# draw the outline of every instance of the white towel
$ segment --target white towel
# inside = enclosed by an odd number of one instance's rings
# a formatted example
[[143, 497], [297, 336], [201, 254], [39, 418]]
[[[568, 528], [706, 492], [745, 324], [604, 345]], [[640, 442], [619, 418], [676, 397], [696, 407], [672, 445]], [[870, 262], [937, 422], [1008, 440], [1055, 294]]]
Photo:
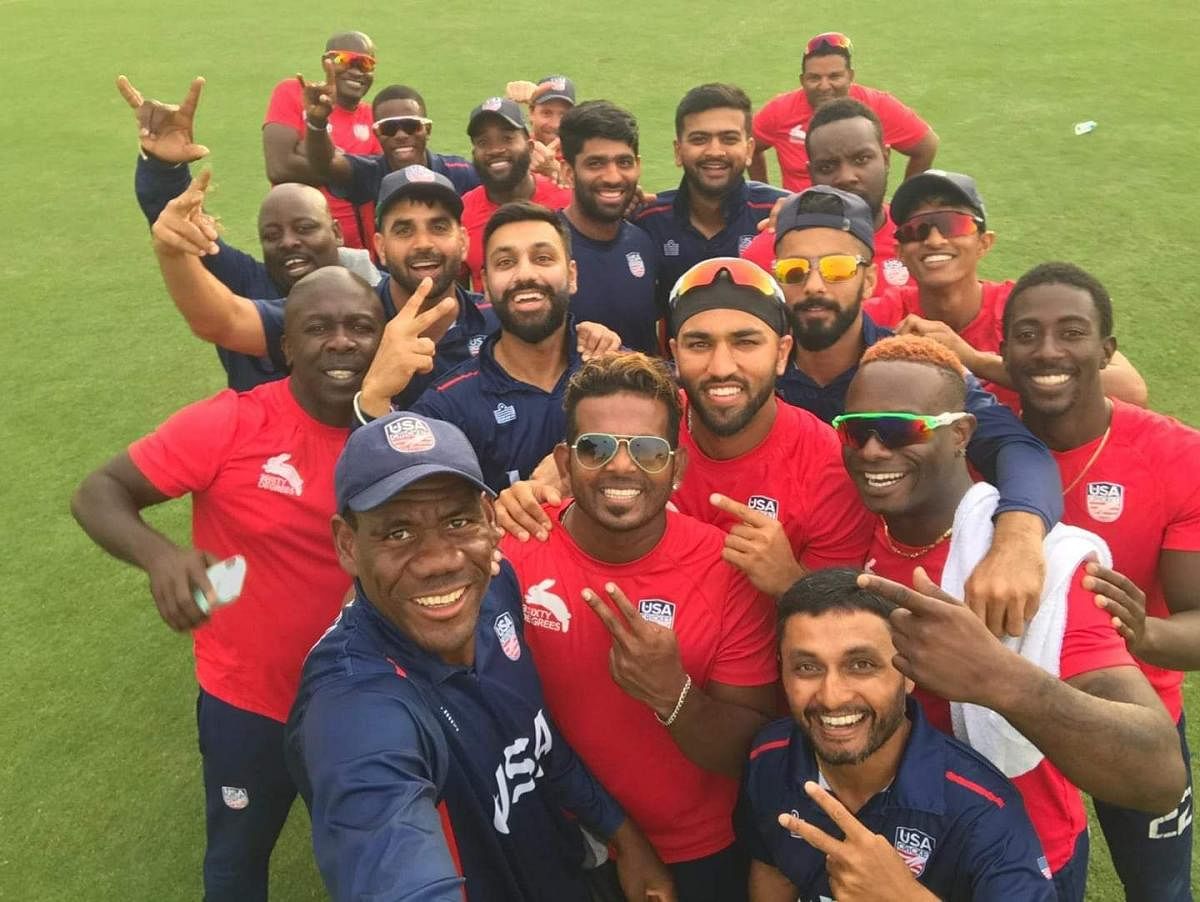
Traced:
[[[1054, 676], [1059, 676], [1061, 650], [1067, 617], [1067, 601], [1072, 576], [1084, 561], [1093, 560], [1111, 568], [1111, 554], [1106, 544], [1099, 536], [1078, 528], [1059, 524], [1052, 529], [1043, 542], [1047, 572], [1039, 609], [1021, 637], [1005, 637], [1002, 641], [1006, 646]], [[966, 494], [956, 510], [950, 547], [941, 585], [942, 589], [957, 599], [964, 598], [966, 580], [990, 548], [993, 535], [993, 518], [998, 502], [998, 490], [986, 483], [977, 483]], [[1032, 771], [1043, 758], [1042, 752], [993, 710], [972, 704], [951, 703], [951, 716], [955, 736], [985, 756], [1009, 778]]]

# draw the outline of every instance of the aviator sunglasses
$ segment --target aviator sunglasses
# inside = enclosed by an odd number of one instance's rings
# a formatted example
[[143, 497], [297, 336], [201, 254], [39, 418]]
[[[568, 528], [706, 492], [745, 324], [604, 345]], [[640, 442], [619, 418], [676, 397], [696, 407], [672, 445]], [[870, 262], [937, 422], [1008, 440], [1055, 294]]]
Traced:
[[895, 237], [899, 243], [922, 242], [928, 238], [935, 227], [944, 239], [962, 237], [982, 231], [984, 224], [984, 219], [967, 213], [948, 210], [937, 210], [913, 215], [898, 227], [895, 232]]
[[601, 433], [584, 433], [570, 446], [581, 467], [591, 470], [601, 469], [614, 459], [623, 444], [626, 448], [630, 457], [636, 465], [648, 474], [658, 474], [668, 466], [674, 454], [668, 441], [662, 437], [645, 435], [630, 436]]
[[324, 58], [331, 61], [336, 67], [343, 68], [355, 67], [364, 73], [371, 73], [376, 68], [376, 60], [372, 55], [358, 52], [342, 50], [336, 50], [325, 53]]
[[392, 137], [401, 131], [410, 136], [414, 135], [419, 131], [432, 124], [432, 120], [424, 117], [412, 116], [401, 116], [397, 117], [387, 117], [373, 122], [373, 129], [379, 137]]
[[868, 262], [864, 257], [846, 254], [832, 254], [813, 259], [796, 257], [777, 260], [775, 264], [775, 276], [780, 284], [802, 284], [807, 280], [815, 262], [817, 270], [823, 282], [833, 283], [846, 281], [854, 277], [860, 267]]
[[969, 416], [964, 412], [948, 412], [936, 415], [921, 415], [899, 412], [864, 412], [841, 415], [833, 419], [832, 424], [844, 445], [856, 449], [863, 449], [873, 435], [886, 449], [894, 450], [911, 445], [925, 443], [933, 438], [935, 430]]

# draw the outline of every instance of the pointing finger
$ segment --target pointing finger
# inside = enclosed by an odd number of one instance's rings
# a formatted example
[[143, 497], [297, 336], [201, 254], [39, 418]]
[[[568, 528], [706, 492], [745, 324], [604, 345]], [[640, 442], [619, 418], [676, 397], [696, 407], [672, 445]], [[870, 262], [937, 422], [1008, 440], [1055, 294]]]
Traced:
[[202, 89], [205, 83], [205, 78], [198, 76], [191, 82], [187, 95], [180, 106], [180, 112], [189, 117], [193, 116], [199, 100]]
[[901, 584], [873, 574], [863, 573], [858, 576], [856, 582], [859, 587], [871, 591], [898, 606], [920, 615], [930, 615], [940, 611], [943, 603], [935, 599], [927, 597]]
[[333, 63], [331, 59], [326, 58], [322, 60], [326, 78], [326, 83], [329, 85], [333, 85], [335, 81], [335, 72]]
[[714, 492], [709, 498], [711, 504], [721, 510], [737, 518], [750, 526], [759, 527], [769, 525], [772, 520], [768, 516], [728, 497]]
[[136, 110], [142, 105], [144, 99], [140, 92], [133, 86], [124, 75], [119, 75], [116, 82], [119, 91], [130, 107]]
[[779, 824], [793, 834], [803, 839], [812, 846], [828, 856], [836, 854], [842, 848], [843, 843], [827, 834], [819, 828], [799, 818], [787, 813], [781, 813], [778, 817]]

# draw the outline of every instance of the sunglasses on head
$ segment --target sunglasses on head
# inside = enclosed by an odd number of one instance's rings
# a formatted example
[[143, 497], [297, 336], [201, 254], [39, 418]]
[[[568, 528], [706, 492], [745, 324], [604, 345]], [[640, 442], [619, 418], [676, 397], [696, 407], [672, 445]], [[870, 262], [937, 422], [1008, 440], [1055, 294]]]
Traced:
[[927, 239], [935, 226], [943, 238], [951, 238], [962, 237], [983, 231], [984, 219], [971, 214], [949, 210], [938, 210], [911, 216], [895, 230], [895, 237], [899, 243], [921, 242]]
[[432, 120], [424, 117], [410, 116], [403, 116], [399, 117], [386, 117], [373, 123], [373, 129], [379, 137], [392, 137], [401, 131], [410, 136], [432, 124]]
[[344, 50], [327, 51], [324, 58], [330, 60], [336, 67], [343, 68], [355, 67], [366, 73], [372, 72], [376, 66], [376, 60], [372, 55], [364, 53]]
[[936, 415], [921, 415], [898, 412], [865, 412], [840, 415], [832, 420], [832, 424], [839, 436], [843, 445], [856, 449], [864, 448], [873, 435], [884, 447], [893, 450], [911, 445], [925, 443], [932, 439], [936, 429], [953, 423], [967, 416], [965, 412], [949, 412]]
[[815, 259], [795, 257], [777, 260], [775, 264], [775, 277], [780, 284], [803, 284], [808, 278], [815, 264], [822, 281], [828, 283], [842, 282], [852, 279], [860, 268], [869, 262], [862, 256], [843, 254], [830, 254]]
[[584, 433], [570, 446], [581, 467], [591, 470], [601, 469], [616, 457], [621, 445], [625, 446], [630, 457], [636, 465], [648, 474], [658, 474], [668, 466], [674, 454], [668, 441], [662, 437], [645, 435], [635, 436], [621, 436], [603, 433]]
[[712, 285], [723, 272], [727, 274], [730, 281], [738, 285], [755, 289], [767, 297], [776, 299], [782, 304], [787, 304], [781, 290], [770, 274], [756, 264], [742, 258], [718, 257], [701, 262], [692, 267], [677, 280], [669, 296], [669, 305], [673, 307], [679, 297], [694, 289]]
[[851, 40], [844, 34], [837, 32], [828, 32], [817, 35], [810, 39], [806, 46], [805, 55], [809, 55], [824, 47], [843, 50], [849, 53], [853, 49]]

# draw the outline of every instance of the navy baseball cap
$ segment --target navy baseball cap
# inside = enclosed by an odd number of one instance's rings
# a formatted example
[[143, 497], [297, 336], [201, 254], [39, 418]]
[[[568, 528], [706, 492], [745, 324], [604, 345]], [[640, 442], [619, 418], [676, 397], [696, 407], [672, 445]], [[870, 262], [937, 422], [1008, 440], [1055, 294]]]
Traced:
[[530, 104], [535, 106], [543, 102], [556, 99], [565, 101], [574, 106], [576, 102], [576, 94], [573, 82], [564, 75], [548, 75], [538, 80], [537, 85], [539, 89], [544, 89], [545, 93], [538, 95]]
[[909, 218], [915, 208], [929, 197], [943, 196], [971, 209], [986, 223], [986, 210], [974, 179], [968, 175], [936, 169], [930, 169], [903, 182], [896, 191], [891, 202], [891, 218], [898, 227]]
[[463, 203], [452, 182], [445, 176], [418, 164], [414, 164], [391, 172], [384, 177], [381, 183], [375, 210], [376, 228], [380, 227], [385, 212], [395, 202], [407, 197], [414, 197], [437, 200], [445, 204], [452, 212], [457, 220], [461, 220]]
[[523, 113], [519, 104], [510, 99], [502, 97], [493, 97], [484, 101], [472, 111], [469, 118], [467, 130], [468, 136], [473, 138], [480, 122], [487, 117], [493, 117], [498, 118], [512, 127], [523, 130], [528, 134], [528, 130]]
[[356, 429], [351, 435], [339, 457], [335, 469], [335, 489], [337, 510], [366, 511], [378, 507], [415, 482], [433, 475], [446, 474], [461, 477], [490, 495], [495, 494], [484, 481], [477, 455], [462, 431], [450, 423], [406, 411], [389, 413]]
[[[813, 228], [826, 228], [849, 232], [874, 252], [874, 218], [867, 202], [859, 196], [830, 186], [813, 186], [787, 199], [778, 213], [775, 228], [775, 244], [789, 231]], [[834, 198], [838, 206], [838, 212], [800, 212], [801, 200], [818, 195]]]

